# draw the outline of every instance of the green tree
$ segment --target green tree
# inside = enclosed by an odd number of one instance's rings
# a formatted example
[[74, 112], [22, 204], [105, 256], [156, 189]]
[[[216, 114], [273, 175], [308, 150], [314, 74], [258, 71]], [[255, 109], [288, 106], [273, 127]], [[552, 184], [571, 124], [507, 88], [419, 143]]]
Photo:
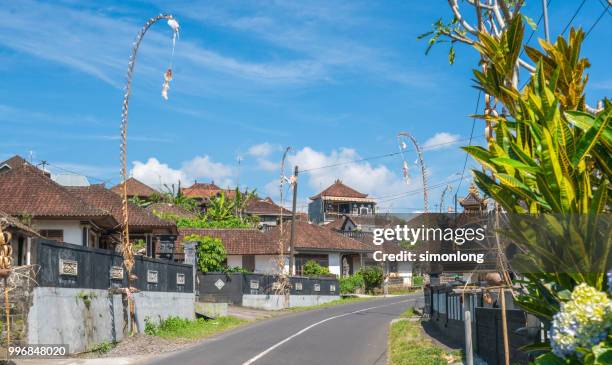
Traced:
[[190, 235], [184, 238], [184, 242], [198, 242], [196, 250], [197, 254], [197, 262], [198, 268], [202, 273], [213, 272], [224, 272], [227, 255], [224, 245], [220, 239], [207, 236], [196, 235]]

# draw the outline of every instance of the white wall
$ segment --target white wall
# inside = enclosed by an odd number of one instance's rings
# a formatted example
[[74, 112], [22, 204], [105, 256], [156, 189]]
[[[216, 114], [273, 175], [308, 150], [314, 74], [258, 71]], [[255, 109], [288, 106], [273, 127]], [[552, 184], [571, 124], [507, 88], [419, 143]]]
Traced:
[[[273, 255], [255, 255], [255, 273], [278, 273], [278, 265], [277, 261], [279, 256]], [[288, 258], [285, 258], [284, 268], [284, 272], [288, 272], [288, 267], [289, 265]]]
[[332, 253], [328, 254], [328, 267], [331, 274], [341, 275], [341, 270], [340, 255], [339, 253]]
[[232, 267], [242, 267], [242, 255], [228, 255], [227, 258], [227, 266], [231, 268]]
[[63, 230], [64, 242], [73, 244], [78, 245], [82, 245], [82, 226], [79, 220], [42, 220], [34, 219], [33, 224], [34, 228], [38, 230], [43, 229], [59, 229]]

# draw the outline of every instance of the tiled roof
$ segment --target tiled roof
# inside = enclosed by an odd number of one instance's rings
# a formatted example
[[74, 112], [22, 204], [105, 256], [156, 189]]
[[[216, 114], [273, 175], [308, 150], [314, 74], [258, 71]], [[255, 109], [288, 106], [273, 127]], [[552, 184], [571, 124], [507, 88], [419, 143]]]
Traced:
[[223, 189], [219, 187], [213, 183], [195, 183], [190, 187], [180, 189], [184, 195], [191, 198], [209, 199], [209, 198], [220, 195], [222, 191], [224, 192], [226, 197], [233, 198], [235, 195], [235, 191], [231, 189]]
[[[256, 215], [261, 215], [276, 216], [280, 214], [281, 207], [273, 202], [270, 198], [262, 199], [257, 199], [257, 198], [249, 201], [244, 213]], [[282, 207], [283, 215], [286, 217], [291, 215], [293, 213], [289, 210]]]
[[155, 203], [150, 205], [145, 208], [152, 213], [165, 214], [169, 214], [183, 218], [195, 218], [196, 214], [176, 205], [168, 203], [160, 203]]
[[13, 169], [24, 166], [25, 165], [30, 165], [27, 161], [20, 156], [16, 155], [2, 162], [0, 162], [0, 169], [4, 166], [8, 166], [9, 168]]
[[[369, 246], [359, 241], [349, 237], [344, 236], [329, 229], [324, 228], [318, 225], [296, 220], [295, 225], [295, 246], [296, 250], [306, 250], [310, 249], [328, 251], [373, 251]], [[291, 222], [287, 222], [283, 224], [283, 242], [288, 246], [290, 235]], [[269, 237], [271, 241], [277, 241], [280, 236], [280, 227], [276, 227], [265, 233]]]
[[40, 237], [39, 233], [33, 228], [23, 223], [7, 214], [3, 212], [0, 212], [0, 226], [3, 230], [12, 229], [16, 229], [20, 231], [25, 232], [31, 236]]
[[110, 214], [87, 203], [52, 180], [40, 170], [30, 165], [26, 165], [0, 174], [0, 209], [6, 213], [14, 216], [27, 214], [35, 218], [48, 217], [99, 218], [105, 220], [105, 224], [117, 225], [117, 223]]
[[[110, 213], [118, 222], [122, 222], [123, 218], [122, 209], [122, 198], [118, 195], [100, 184], [94, 184], [96, 185], [67, 187], [68, 190], [89, 204]], [[177, 229], [174, 223], [160, 219], [145, 209], [129, 202], [128, 215], [130, 227], [139, 229], [156, 228], [168, 229], [174, 231]]]
[[349, 218], [346, 216], [342, 216], [337, 218], [333, 221], [322, 226], [325, 228], [337, 231], [339, 231], [343, 230], [345, 223]]
[[205, 229], [179, 228], [180, 242], [184, 242], [184, 238], [189, 235], [194, 234], [213, 237], [220, 238], [226, 249], [228, 255], [274, 255], [279, 253], [279, 246], [278, 241], [272, 240], [259, 230], [255, 229]]
[[315, 200], [321, 197], [335, 197], [356, 198], [360, 199], [367, 198], [368, 194], [364, 194], [359, 192], [352, 188], [344, 184], [340, 180], [336, 180], [333, 184], [318, 194], [309, 198], [312, 200]]
[[[127, 190], [127, 196], [149, 197], [155, 194], [159, 194], [159, 192], [147, 185], [136, 179], [132, 177], [126, 180]], [[121, 183], [109, 189], [117, 194], [122, 195], [123, 193], [123, 184]]]

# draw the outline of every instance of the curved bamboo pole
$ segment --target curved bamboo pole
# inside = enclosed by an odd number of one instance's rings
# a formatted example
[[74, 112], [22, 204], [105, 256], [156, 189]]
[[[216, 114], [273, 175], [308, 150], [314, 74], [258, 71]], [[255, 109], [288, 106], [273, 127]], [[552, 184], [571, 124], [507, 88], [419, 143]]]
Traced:
[[[122, 107], [121, 128], [121, 160], [122, 194], [123, 192], [122, 203], [123, 226], [122, 235], [122, 255], [124, 259], [124, 265], [127, 271], [128, 279], [127, 297], [128, 301], [128, 306], [131, 312], [133, 307], [131, 292], [133, 289], [133, 283], [136, 278], [132, 275], [132, 271], [134, 263], [134, 257], [132, 249], [132, 245], [129, 239], [129, 223], [128, 208], [127, 185], [127, 132], [128, 122], [129, 100], [131, 93], [132, 78], [137, 55], [139, 48], [144, 36], [150, 27], [157, 22], [163, 19], [168, 20], [168, 24], [172, 27], [174, 32], [178, 32], [178, 24], [172, 15], [168, 14], [160, 14], [149, 19], [139, 31], [134, 42], [128, 64], [125, 90]], [[132, 319], [130, 323], [130, 332], [133, 333], [134, 313], [131, 313]]]
[[426, 172], [426, 168], [424, 162], [423, 154], [420, 146], [418, 142], [410, 133], [406, 132], [400, 132], [397, 137], [398, 139], [400, 151], [403, 159], [404, 164], [404, 168], [407, 168], [407, 163], [403, 153], [405, 146], [402, 140], [402, 137], [406, 137], [411, 141], [414, 146], [417, 153], [419, 163], [421, 170], [424, 194], [424, 213], [428, 213], [428, 188]]

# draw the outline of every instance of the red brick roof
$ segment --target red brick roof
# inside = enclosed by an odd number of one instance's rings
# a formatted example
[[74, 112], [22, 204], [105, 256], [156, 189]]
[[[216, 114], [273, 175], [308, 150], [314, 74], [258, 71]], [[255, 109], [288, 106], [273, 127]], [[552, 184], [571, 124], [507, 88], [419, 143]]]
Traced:
[[[127, 190], [127, 196], [136, 196], [146, 198], [151, 196], [155, 194], [159, 194], [159, 192], [147, 185], [136, 179], [132, 177], [126, 180]], [[121, 183], [109, 189], [119, 195], [123, 195], [123, 184]]]
[[[122, 198], [118, 195], [100, 184], [98, 185], [67, 187], [69, 191], [77, 196], [84, 201], [91, 205], [108, 212], [119, 222], [123, 221], [122, 206]], [[167, 229], [176, 233], [176, 227], [174, 223], [163, 220], [157, 217], [145, 209], [128, 202], [128, 215], [130, 228], [137, 229], [151, 229], [156, 228]]]
[[110, 214], [87, 203], [70, 192], [64, 187], [56, 183], [44, 174], [41, 170], [29, 165], [25, 165], [20, 168], [14, 168], [0, 175], [0, 210], [10, 215], [29, 215], [35, 218], [57, 218], [62, 217], [99, 219], [99, 224], [112, 227], [118, 224]]
[[185, 218], [195, 218], [196, 214], [183, 208], [170, 203], [165, 203], [155, 203], [150, 205], [145, 208], [151, 213], [166, 214], [170, 214], [178, 217]]
[[16, 155], [2, 162], [0, 162], [0, 168], [4, 167], [5, 165], [9, 167], [11, 169], [13, 169], [21, 167], [25, 165], [29, 165], [31, 164], [21, 157], [21, 156]]
[[367, 198], [368, 194], [364, 194], [359, 192], [352, 188], [344, 184], [340, 180], [336, 180], [333, 184], [318, 194], [309, 198], [312, 200], [315, 200], [323, 196], [343, 197], [350, 198]]
[[279, 246], [278, 241], [272, 240], [259, 230], [255, 229], [203, 229], [179, 228], [179, 238], [180, 242], [184, 242], [184, 238], [189, 235], [194, 234], [213, 237], [220, 238], [223, 243], [228, 255], [274, 255], [279, 253]]
[[[281, 207], [273, 202], [271, 198], [262, 199], [258, 199], [256, 198], [249, 201], [244, 213], [256, 215], [279, 216], [280, 214]], [[283, 216], [287, 217], [291, 215], [291, 211], [282, 207]]]
[[231, 189], [223, 189], [214, 184], [214, 182], [208, 183], [199, 183], [195, 182], [191, 187], [183, 188], [181, 190], [184, 195], [188, 197], [193, 198], [208, 199], [221, 194], [221, 192], [224, 192], [225, 196], [231, 198], [235, 197], [235, 191]]
[[[306, 250], [311, 249], [325, 251], [373, 251], [369, 246], [355, 239], [341, 235], [329, 229], [324, 228], [318, 225], [302, 221], [295, 221], [295, 246], [296, 250]], [[280, 235], [280, 227], [276, 227], [265, 233], [271, 241], [278, 242]], [[291, 222], [287, 222], [283, 224], [283, 241], [287, 246], [289, 243]]]
[[33, 228], [21, 222], [17, 219], [3, 212], [0, 212], [0, 227], [3, 230], [15, 230], [26, 233], [28, 236], [41, 237], [39, 233]]

